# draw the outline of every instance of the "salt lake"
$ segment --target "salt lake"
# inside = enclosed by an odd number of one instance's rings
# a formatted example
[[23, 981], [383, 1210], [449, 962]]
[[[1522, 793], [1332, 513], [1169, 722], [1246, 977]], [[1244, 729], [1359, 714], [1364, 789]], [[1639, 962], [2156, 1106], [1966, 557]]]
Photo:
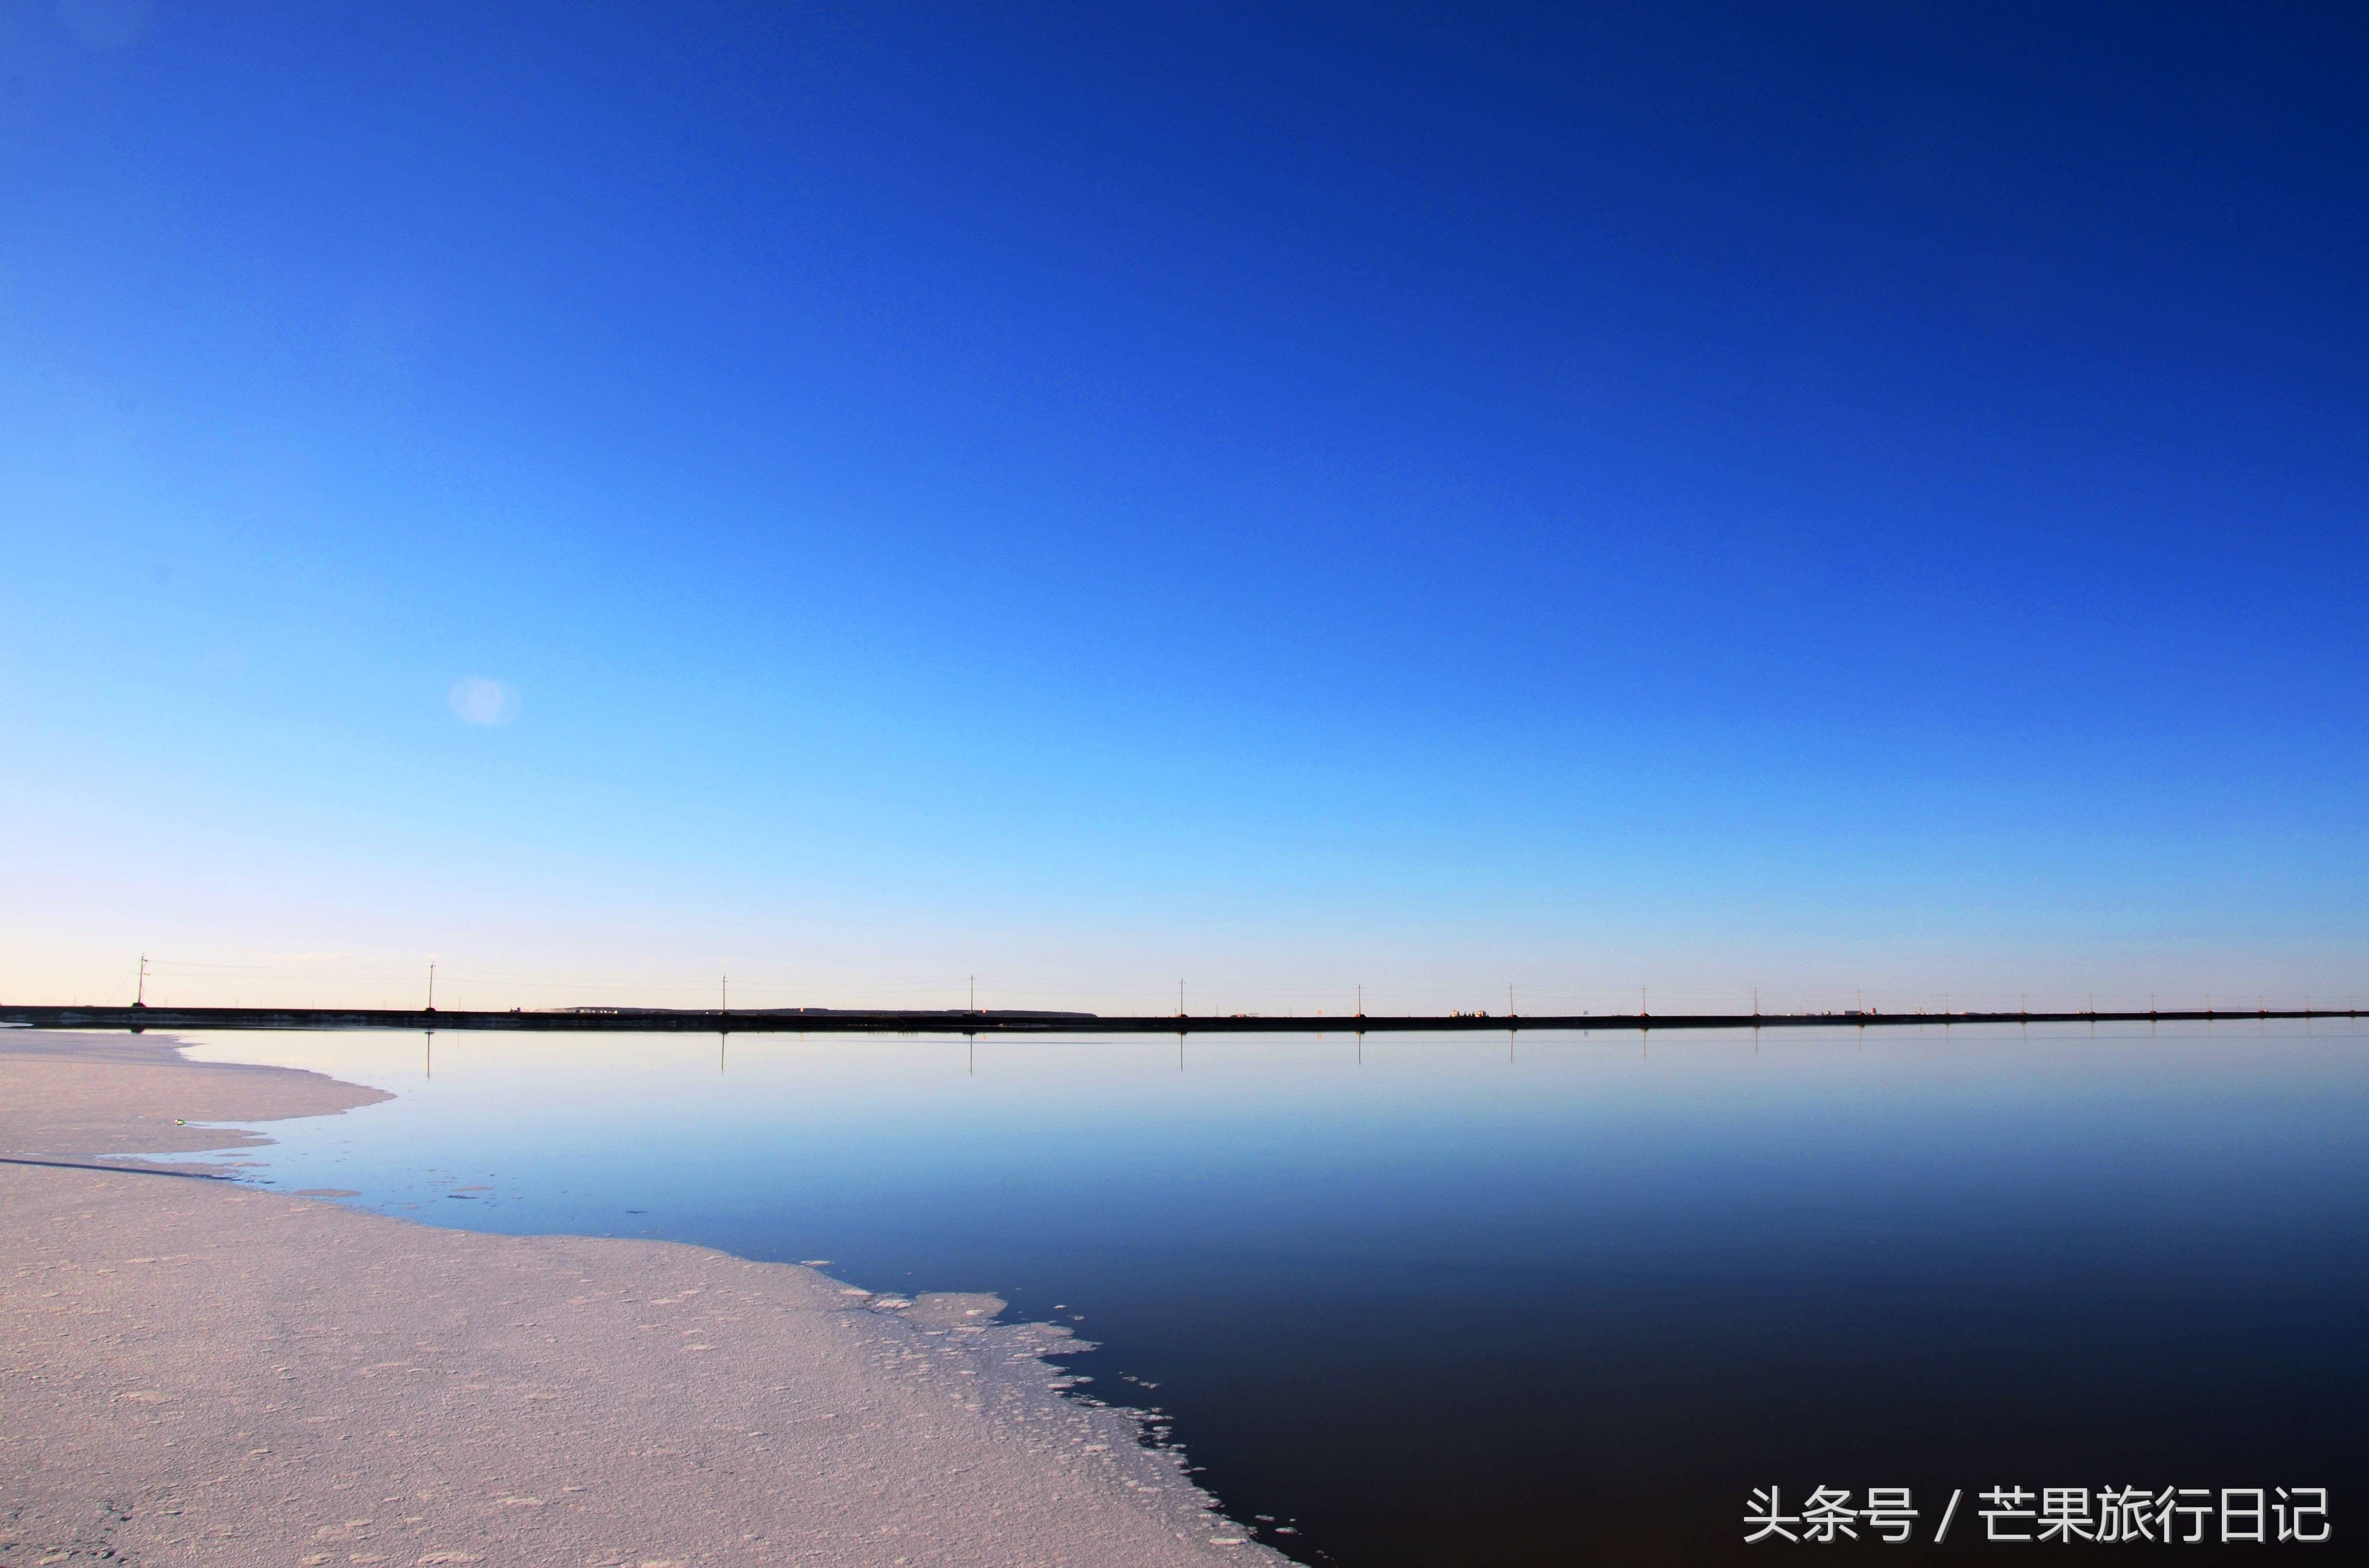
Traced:
[[1156, 1409], [1228, 1510], [1293, 1555], [1342, 1567], [1715, 1561], [1741, 1557], [1754, 1490], [1776, 1486], [1790, 1516], [1814, 1488], [1907, 1487], [1922, 1542], [1958, 1492], [1952, 1545], [1983, 1537], [1976, 1494], [1996, 1487], [2334, 1486], [2338, 1525], [2369, 1456], [2358, 1419], [2369, 1385], [2369, 1039], [2356, 1024], [2287, 1024], [1489, 1036], [1010, 1039], [349, 1033], [195, 1036], [197, 1058], [301, 1065], [395, 1093], [353, 1114], [270, 1126], [274, 1145], [223, 1157], [279, 1190], [349, 1189], [355, 1205], [445, 1226], [672, 1238], [766, 1260], [828, 1259], [832, 1275], [878, 1289], [995, 1291], [1017, 1316], [1069, 1322], [1103, 1347], [1074, 1361], [1087, 1395]]

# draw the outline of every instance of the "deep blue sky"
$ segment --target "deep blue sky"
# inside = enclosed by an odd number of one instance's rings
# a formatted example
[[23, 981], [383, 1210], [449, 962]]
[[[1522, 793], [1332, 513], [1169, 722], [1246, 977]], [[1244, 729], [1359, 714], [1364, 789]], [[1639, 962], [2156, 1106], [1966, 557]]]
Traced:
[[[750, 1001], [956, 999], [1152, 1004], [1182, 974], [1207, 1006], [1457, 1005], [1695, 998], [2166, 993], [2369, 990], [2363, 585], [2369, 562], [2369, 21], [2353, 6], [914, 7], [188, 6], [74, 0], [0, 10], [0, 986], [16, 996], [111, 993], [143, 946], [176, 965], [167, 993], [377, 998], [436, 953], [469, 1002], [682, 997], [729, 961]], [[502, 683], [477, 726], [447, 697], [469, 678]]]

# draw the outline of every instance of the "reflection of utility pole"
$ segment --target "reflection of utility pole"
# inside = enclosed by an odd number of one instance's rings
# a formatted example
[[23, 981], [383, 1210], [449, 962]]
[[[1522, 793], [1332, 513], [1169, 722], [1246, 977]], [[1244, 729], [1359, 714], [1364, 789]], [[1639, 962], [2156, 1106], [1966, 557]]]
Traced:
[[144, 1009], [144, 983], [148, 967], [148, 961], [144, 954], [140, 956], [138, 979], [134, 1007]]

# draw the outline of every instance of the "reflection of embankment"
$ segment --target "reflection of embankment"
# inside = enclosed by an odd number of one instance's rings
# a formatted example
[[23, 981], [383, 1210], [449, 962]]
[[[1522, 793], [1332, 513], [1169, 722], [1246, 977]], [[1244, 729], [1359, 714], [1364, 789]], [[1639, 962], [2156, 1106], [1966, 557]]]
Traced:
[[1144, 1448], [1131, 1415], [1060, 1398], [1044, 1356], [1077, 1347], [1053, 1324], [997, 1324], [993, 1297], [880, 1298], [800, 1266], [756, 1264], [679, 1243], [445, 1231], [226, 1183], [140, 1179], [145, 1173], [74, 1167], [260, 1141], [189, 1124], [326, 1114], [385, 1097], [309, 1072], [192, 1063], [147, 1040], [12, 1034], [0, 1037], [0, 1241], [14, 1267], [0, 1290], [8, 1325], [0, 1378], [10, 1418], [0, 1451], [0, 1562], [72, 1554], [158, 1561], [488, 1562], [1175, 1563], [1278, 1560], [1214, 1516], [1173, 1454]]

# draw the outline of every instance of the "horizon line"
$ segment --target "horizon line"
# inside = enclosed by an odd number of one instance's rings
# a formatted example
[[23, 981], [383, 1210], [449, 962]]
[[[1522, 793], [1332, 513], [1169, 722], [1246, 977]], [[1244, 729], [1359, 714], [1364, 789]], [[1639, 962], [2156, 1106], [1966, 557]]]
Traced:
[[1496, 1014], [1482, 1011], [1431, 1014], [1104, 1014], [1030, 1009], [840, 1009], [834, 1008], [687, 1009], [594, 1006], [527, 1011], [336, 1008], [189, 1007], [136, 1003], [115, 1007], [0, 1005], [0, 1026], [36, 1028], [281, 1030], [373, 1029], [572, 1033], [1027, 1034], [1276, 1034], [1753, 1029], [1827, 1026], [1894, 1027], [2010, 1024], [2359, 1019], [2359, 1008], [2151, 1009], [2144, 1011], [1887, 1012], [1861, 1008], [1820, 1013]]

